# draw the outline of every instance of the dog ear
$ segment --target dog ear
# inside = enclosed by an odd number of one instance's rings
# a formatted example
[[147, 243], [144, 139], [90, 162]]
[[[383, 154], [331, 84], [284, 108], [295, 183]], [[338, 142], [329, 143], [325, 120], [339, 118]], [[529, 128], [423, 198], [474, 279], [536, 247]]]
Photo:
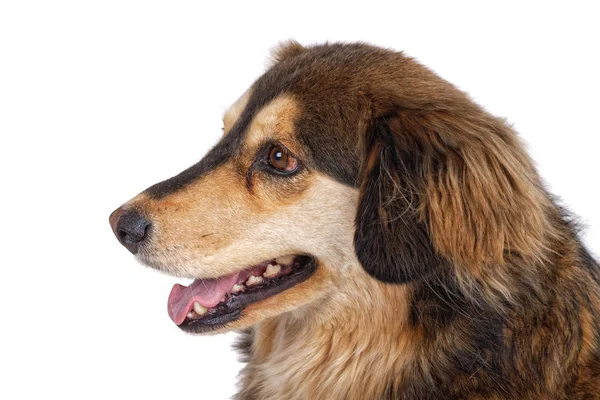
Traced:
[[268, 63], [270, 67], [286, 59], [300, 54], [304, 52], [305, 48], [298, 42], [295, 40], [291, 39], [286, 41], [281, 42], [271, 49]]
[[404, 283], [424, 275], [440, 264], [441, 260], [435, 251], [427, 230], [427, 226], [420, 216], [419, 210], [422, 199], [421, 170], [423, 154], [419, 148], [419, 144], [409, 136], [399, 134], [398, 117], [391, 115], [374, 119], [365, 138], [365, 160], [361, 170], [362, 180], [360, 190], [359, 203], [355, 223], [356, 227], [354, 241], [357, 258], [368, 273], [381, 281], [393, 283]]
[[550, 229], [548, 219], [550, 206], [535, 170], [513, 131], [502, 121], [491, 116], [475, 107], [461, 116], [460, 112], [403, 110], [375, 119], [364, 139], [364, 158], [354, 241], [357, 257], [367, 272], [379, 280], [400, 283], [418, 278], [445, 264], [477, 274], [484, 264], [504, 264], [507, 255], [515, 255], [525, 260], [539, 261], [540, 254], [546, 254], [547, 246], [543, 237]]

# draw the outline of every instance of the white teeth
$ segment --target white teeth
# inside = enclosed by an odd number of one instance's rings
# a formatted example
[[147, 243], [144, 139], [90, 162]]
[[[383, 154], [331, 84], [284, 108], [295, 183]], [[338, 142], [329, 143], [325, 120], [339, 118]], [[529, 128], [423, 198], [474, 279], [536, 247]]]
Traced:
[[198, 302], [194, 302], [193, 307], [194, 310], [197, 314], [201, 316], [205, 314], [208, 310], [208, 309], [199, 303]]
[[241, 292], [243, 292], [245, 290], [245, 286], [241, 284], [235, 284], [232, 288], [231, 292], [234, 294]]
[[281, 264], [287, 265], [292, 263], [294, 259], [294, 256], [292, 255], [285, 255], [287, 256], [282, 256], [275, 259], [276, 263]]
[[191, 311], [187, 314], [187, 318], [190, 319], [194, 319], [195, 317], [195, 313]]
[[254, 286], [259, 284], [263, 282], [263, 278], [259, 276], [257, 276], [251, 275], [248, 279], [246, 283], [246, 286]]
[[281, 266], [279, 264], [271, 265], [273, 264], [268, 264], [267, 268], [263, 274], [264, 277], [269, 278], [274, 276], [278, 274], [281, 270]]

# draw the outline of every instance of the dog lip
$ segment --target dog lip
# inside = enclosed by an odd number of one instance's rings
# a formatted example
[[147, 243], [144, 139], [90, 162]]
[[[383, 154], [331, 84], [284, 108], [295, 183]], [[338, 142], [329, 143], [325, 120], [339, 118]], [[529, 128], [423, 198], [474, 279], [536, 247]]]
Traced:
[[301, 261], [301, 267], [296, 269], [289, 274], [274, 279], [266, 287], [262, 286], [255, 288], [247, 288], [245, 292], [239, 294], [228, 296], [226, 300], [207, 312], [203, 317], [196, 319], [185, 319], [182, 323], [177, 326], [184, 331], [190, 333], [203, 333], [218, 329], [240, 318], [243, 314], [243, 310], [249, 305], [271, 297], [284, 291], [308, 279], [317, 269], [317, 260], [309, 255], [298, 256]]

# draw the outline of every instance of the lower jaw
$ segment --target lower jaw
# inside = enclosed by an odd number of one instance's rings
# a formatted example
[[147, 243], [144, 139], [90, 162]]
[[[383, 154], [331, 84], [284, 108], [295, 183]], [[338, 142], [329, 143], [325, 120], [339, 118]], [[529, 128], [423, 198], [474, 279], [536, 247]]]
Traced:
[[231, 296], [213, 308], [200, 318], [196, 319], [187, 319], [181, 324], [177, 326], [185, 332], [199, 334], [206, 333], [226, 328], [231, 324], [244, 318], [244, 309], [251, 304], [260, 306], [260, 302], [267, 299], [295, 286], [311, 277], [317, 269], [317, 262], [314, 258], [307, 256], [301, 256], [306, 262], [303, 267], [283, 277], [279, 280], [275, 280], [267, 287], [259, 287], [255, 289], [250, 289], [241, 294]]

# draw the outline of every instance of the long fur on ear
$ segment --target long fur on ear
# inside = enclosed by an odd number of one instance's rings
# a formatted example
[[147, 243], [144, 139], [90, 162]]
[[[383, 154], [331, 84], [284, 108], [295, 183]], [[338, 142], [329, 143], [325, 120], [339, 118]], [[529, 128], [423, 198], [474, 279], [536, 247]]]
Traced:
[[432, 110], [422, 111], [401, 109], [376, 120], [365, 141], [366, 160], [363, 166], [359, 205], [356, 220], [355, 249], [358, 258], [367, 272], [380, 280], [388, 282], [405, 282], [419, 277], [443, 263], [452, 264], [457, 273], [466, 272], [477, 277], [484, 265], [503, 264], [508, 257], [516, 257], [529, 262], [540, 262], [540, 256], [548, 253], [548, 234], [552, 232], [548, 218], [552, 207], [546, 196], [536, 172], [514, 132], [502, 120], [492, 117], [474, 105], [467, 111]]
[[527, 262], [541, 261], [540, 256], [548, 253], [546, 239], [552, 236], [553, 230], [548, 220], [553, 208], [549, 202], [534, 167], [513, 130], [502, 120], [492, 117], [475, 107], [476, 112], [455, 115], [447, 112], [430, 112], [418, 117], [408, 112], [398, 113], [399, 134], [411, 136], [422, 143], [425, 161], [420, 166], [422, 171], [424, 196], [421, 206], [421, 216], [427, 220], [433, 242], [438, 252], [450, 260], [459, 268], [469, 268], [470, 273], [477, 275], [482, 264], [504, 264], [508, 257], [516, 256]]
[[356, 228], [354, 240], [356, 254], [362, 265], [369, 274], [382, 281], [393, 283], [404, 283], [422, 276], [440, 265], [442, 261], [436, 253], [427, 231], [427, 226], [419, 215], [422, 188], [419, 184], [423, 154], [418, 150], [418, 144], [408, 136], [397, 135], [393, 132], [398, 120], [392, 116], [375, 118], [365, 140], [366, 161], [363, 165], [359, 204], [355, 222]]

